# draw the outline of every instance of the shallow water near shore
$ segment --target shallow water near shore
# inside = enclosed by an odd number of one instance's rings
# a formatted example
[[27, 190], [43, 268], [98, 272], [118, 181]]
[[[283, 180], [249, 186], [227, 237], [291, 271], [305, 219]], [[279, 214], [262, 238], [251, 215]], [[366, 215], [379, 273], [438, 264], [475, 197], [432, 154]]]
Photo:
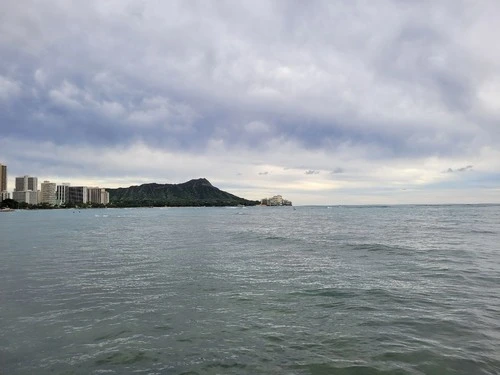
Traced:
[[34, 211], [19, 211], [0, 215], [0, 374], [406, 374], [500, 374], [500, 205], [452, 205], [448, 206], [385, 206], [202, 208], [105, 209]]

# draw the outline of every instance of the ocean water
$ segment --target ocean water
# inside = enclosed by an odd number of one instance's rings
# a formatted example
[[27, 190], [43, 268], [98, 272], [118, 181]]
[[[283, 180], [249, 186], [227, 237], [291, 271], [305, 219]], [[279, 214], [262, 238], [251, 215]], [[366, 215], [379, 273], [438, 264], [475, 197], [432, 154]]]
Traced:
[[0, 212], [0, 375], [27, 374], [442, 374], [500, 374], [500, 205], [453, 205], [449, 206], [379, 206], [341, 207], [108, 209]]

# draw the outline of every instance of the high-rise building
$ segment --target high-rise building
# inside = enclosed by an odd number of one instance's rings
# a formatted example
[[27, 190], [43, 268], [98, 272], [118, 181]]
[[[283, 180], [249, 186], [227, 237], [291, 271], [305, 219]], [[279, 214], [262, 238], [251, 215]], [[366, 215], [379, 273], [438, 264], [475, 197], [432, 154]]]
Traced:
[[94, 203], [107, 205], [109, 202], [109, 194], [104, 188], [94, 187], [89, 187], [88, 189], [87, 187], [88, 195], [88, 202], [90, 203]]
[[68, 183], [62, 183], [61, 185], [57, 185], [56, 190], [56, 204], [61, 205], [63, 205], [69, 202], [69, 190], [70, 184]]
[[37, 177], [26, 176], [20, 177], [16, 177], [15, 182], [15, 189], [12, 195], [12, 198], [20, 203], [23, 202], [30, 204], [38, 204], [38, 194], [39, 196], [38, 187], [38, 181]]
[[28, 190], [34, 191], [38, 191], [38, 179], [35, 177], [28, 177]]
[[40, 198], [40, 203], [47, 203], [53, 205], [57, 204], [56, 203], [56, 184], [49, 181], [45, 181], [41, 183]]
[[38, 181], [37, 177], [33, 177], [25, 175], [26, 176], [20, 177], [16, 177], [15, 182], [15, 191], [21, 192], [22, 191], [38, 191]]
[[108, 191], [104, 190], [103, 197], [102, 195], [103, 203], [103, 204], [108, 205], [109, 203], [110, 195]]
[[72, 203], [78, 204], [79, 203], [87, 203], [88, 196], [87, 187], [82, 186], [78, 186], [74, 187], [73, 186], [69, 186], [69, 202]]
[[38, 204], [38, 191], [32, 191], [26, 190], [28, 191], [14, 191], [12, 194], [12, 198], [18, 202], [21, 203], [25, 202], [26, 203], [35, 205]]
[[1, 202], [5, 200], [10, 198], [10, 193], [6, 191], [0, 191], [0, 202]]
[[7, 190], [7, 166], [0, 163], [0, 192], [8, 191]]

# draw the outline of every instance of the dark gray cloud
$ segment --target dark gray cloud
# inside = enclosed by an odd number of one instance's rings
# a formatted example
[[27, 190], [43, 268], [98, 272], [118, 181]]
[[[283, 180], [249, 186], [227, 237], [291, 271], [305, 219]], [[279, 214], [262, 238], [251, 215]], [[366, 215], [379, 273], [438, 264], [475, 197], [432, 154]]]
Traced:
[[471, 165], [467, 165], [469, 166], [458, 168], [460, 169], [457, 169], [458, 172], [462, 172], [470, 170], [472, 170], [473, 166]]
[[446, 171], [446, 173], [463, 172], [469, 171], [473, 169], [473, 166], [471, 165], [466, 165], [468, 166], [458, 168], [456, 169], [448, 168]]
[[[499, 58], [493, 38], [500, 30], [494, 21], [500, 16], [500, 4], [487, 1], [478, 5], [462, 1], [445, 0], [440, 2], [385, 0], [374, 3], [362, 1], [316, 1], [308, 4], [294, 1], [189, 2], [91, 1], [71, 4], [54, 0], [44, 4], [33, 0], [3, 3], [0, 25], [0, 134], [14, 144], [20, 140], [69, 148], [90, 147], [99, 152], [110, 149], [129, 149], [138, 144], [158, 152], [206, 155], [212, 159], [220, 150], [235, 160], [244, 150], [247, 164], [278, 167], [288, 173], [328, 171], [332, 159], [343, 165], [331, 173], [340, 174], [345, 170], [371, 172], [374, 166], [369, 163], [411, 165], [417, 168], [426, 159], [439, 160], [433, 167], [437, 174], [449, 165], [461, 165], [472, 159], [477, 168], [496, 172], [494, 151], [500, 141]], [[28, 158], [13, 147], [3, 153], [19, 160]], [[311, 160], [299, 160], [299, 154], [307, 155]]]
[[[470, 58], [454, 42], [446, 27], [436, 21], [428, 22], [428, 17], [441, 19], [454, 27], [463, 25], [466, 10], [443, 16], [444, 6], [407, 4], [408, 10], [396, 2], [388, 1], [382, 6], [365, 5], [362, 12], [356, 5], [320, 2], [305, 7], [295, 2], [269, 2], [230, 4], [217, 2], [208, 7], [178, 2], [155, 6], [151, 3], [102, 4], [95, 2], [70, 8], [54, 2], [50, 12], [35, 3], [25, 7], [8, 4], [11, 18], [5, 20], [1, 48], [3, 64], [0, 74], [22, 89], [22, 94], [10, 100], [10, 110], [2, 119], [2, 129], [10, 136], [20, 137], [28, 133], [36, 139], [70, 143], [122, 144], [140, 139], [155, 146], [197, 149], [213, 138], [219, 138], [230, 144], [263, 145], [269, 137], [292, 139], [309, 148], [324, 148], [340, 142], [375, 143], [393, 155], [454, 152], [457, 141], [466, 143], [469, 135], [453, 129], [446, 129], [448, 143], [442, 141], [440, 124], [429, 124], [418, 111], [427, 101], [449, 113], [468, 112], [475, 95], [471, 82]], [[392, 110], [406, 101], [414, 104], [415, 116], [407, 119]], [[394, 102], [386, 109], [384, 104], [371, 115], [363, 97]], [[364, 94], [351, 102], [342, 96], [345, 89]], [[245, 128], [247, 123], [266, 122], [267, 128], [256, 131]], [[374, 77], [373, 87], [361, 79], [364, 73]], [[381, 26], [380, 34], [373, 39], [371, 27]], [[375, 12], [379, 15], [363, 26], [366, 17]], [[359, 71], [352, 70], [360, 59], [365, 60]], [[396, 15], [409, 22], [392, 21]], [[360, 24], [353, 29], [352, 22]]]
[[320, 173], [319, 171], [315, 170], [308, 170], [304, 172], [307, 175], [316, 175]]

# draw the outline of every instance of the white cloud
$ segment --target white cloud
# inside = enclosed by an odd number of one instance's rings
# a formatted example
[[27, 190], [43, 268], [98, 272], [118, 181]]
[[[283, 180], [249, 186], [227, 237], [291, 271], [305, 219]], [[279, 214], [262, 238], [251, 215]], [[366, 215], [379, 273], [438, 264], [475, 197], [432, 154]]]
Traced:
[[[154, 149], [140, 142], [124, 147], [103, 147], [79, 146], [75, 147], [56, 145], [49, 142], [34, 144], [28, 141], [16, 140], [19, 147], [25, 150], [23, 157], [34, 161], [29, 170], [21, 169], [20, 165], [14, 164], [10, 170], [12, 174], [22, 175], [28, 173], [37, 175], [42, 179], [52, 179], [58, 182], [68, 181], [73, 183], [111, 187], [128, 186], [147, 182], [170, 183], [184, 182], [192, 178], [206, 177], [216, 186], [234, 193], [244, 194], [246, 198], [257, 199], [273, 194], [281, 194], [294, 200], [296, 204], [353, 203], [361, 195], [373, 202], [396, 203], [423, 203], [423, 196], [430, 199], [427, 203], [438, 203], [437, 197], [443, 198], [442, 192], [445, 188], [435, 188], [436, 198], [431, 199], [427, 191], [429, 186], [445, 183], [452, 184], [461, 179], [478, 177], [472, 173], [443, 174], [444, 166], [452, 162], [433, 158], [420, 160], [419, 167], [406, 165], [404, 161], [387, 160], [385, 165], [370, 163], [351, 154], [349, 158], [341, 154], [320, 154], [316, 152], [301, 150], [290, 144], [285, 144], [260, 156], [266, 162], [252, 163], [256, 155], [252, 149], [244, 149], [239, 152], [229, 150], [219, 145], [199, 154], [166, 151], [158, 148]], [[304, 168], [289, 167], [303, 160], [314, 160], [319, 165], [329, 165], [332, 159], [347, 159], [345, 173], [332, 175], [325, 169], [314, 170], [309, 176], [304, 176]], [[282, 157], [289, 154], [288, 149], [296, 150], [293, 160], [283, 163]], [[0, 147], [4, 147], [12, 139], [0, 140]], [[479, 201], [475, 194], [463, 202]], [[499, 202], [498, 197], [493, 199], [493, 195], [487, 195], [494, 202]], [[486, 186], [481, 191], [488, 192], [493, 188]], [[15, 153], [6, 156], [15, 161]], [[455, 196], [450, 196], [445, 202], [451, 202]], [[474, 171], [481, 176], [486, 175], [481, 171]]]
[[[11, 164], [26, 159], [25, 169], [41, 158], [40, 173], [49, 173], [62, 160], [67, 161], [66, 180], [74, 173], [94, 181], [99, 178], [112, 184], [156, 180], [170, 175], [173, 183], [201, 175], [227, 186], [238, 186], [253, 197], [269, 192], [289, 194], [298, 202], [345, 202], [350, 195], [361, 202], [447, 199], [441, 192], [450, 185], [466, 188], [475, 181], [487, 181], [488, 186], [499, 183], [500, 69], [498, 65], [499, 52], [492, 46], [500, 27], [495, 21], [500, 12], [497, 2], [407, 2], [384, 0], [373, 2], [316, 1], [312, 3], [261, 1], [191, 3], [182, 1], [172, 2], [101, 1], [6, 4], [7, 16], [0, 23], [0, 100], [9, 100], [8, 117], [0, 129], [12, 143], [1, 145]], [[16, 147], [21, 139], [53, 158]], [[473, 164], [470, 173], [442, 174], [447, 168], [458, 169]], [[88, 166], [71, 170], [84, 157]], [[426, 189], [436, 190], [435, 199]]]
[[244, 129], [249, 133], [255, 134], [259, 134], [263, 135], [264, 134], [269, 133], [270, 129], [269, 125], [263, 122], [259, 121], [253, 121], [244, 125]]
[[47, 80], [47, 73], [45, 72], [41, 69], [37, 69], [34, 74], [34, 78], [37, 83], [42, 86], [43, 86], [46, 84]]
[[17, 96], [21, 93], [21, 87], [19, 83], [15, 81], [1, 75], [0, 76], [0, 99], [2, 100], [6, 100], [11, 99]]
[[120, 117], [124, 115], [126, 111], [122, 104], [117, 102], [111, 101], [105, 101], [100, 104], [103, 113], [108, 116], [111, 117]]
[[170, 99], [163, 97], [156, 96], [144, 98], [140, 104], [134, 107], [130, 113], [128, 114], [127, 121], [134, 125], [145, 126], [155, 126], [159, 124], [168, 129], [180, 131], [187, 130], [189, 126], [198, 116], [194, 110], [188, 105], [181, 103], [173, 103]]

